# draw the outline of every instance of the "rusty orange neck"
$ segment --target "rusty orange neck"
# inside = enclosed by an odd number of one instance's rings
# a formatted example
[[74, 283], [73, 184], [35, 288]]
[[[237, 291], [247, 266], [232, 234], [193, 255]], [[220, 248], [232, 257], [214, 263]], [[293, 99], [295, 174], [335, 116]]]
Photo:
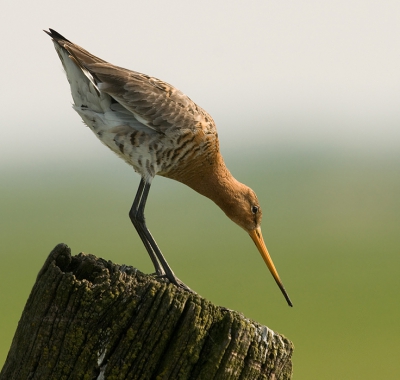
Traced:
[[190, 169], [181, 174], [178, 178], [173, 178], [192, 188], [192, 189], [213, 201], [228, 215], [229, 211], [236, 206], [241, 193], [242, 187], [246, 187], [242, 183], [238, 182], [232, 175], [226, 166], [222, 157], [219, 153], [214, 159], [212, 163], [204, 162], [191, 166]]

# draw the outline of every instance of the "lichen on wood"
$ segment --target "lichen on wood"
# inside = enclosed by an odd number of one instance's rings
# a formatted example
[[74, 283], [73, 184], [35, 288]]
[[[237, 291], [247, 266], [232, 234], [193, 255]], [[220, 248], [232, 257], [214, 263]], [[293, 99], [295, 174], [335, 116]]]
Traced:
[[51, 252], [38, 276], [22, 315], [5, 364], [0, 375], [0, 380], [39, 379], [104, 379], [108, 380], [127, 379], [205, 379], [267, 379], [282, 380], [291, 378], [293, 344], [286, 338], [236, 312], [214, 305], [198, 295], [183, 290], [173, 285], [144, 274], [132, 267], [117, 264], [82, 253], [72, 257], [69, 248], [64, 244], [59, 244]]

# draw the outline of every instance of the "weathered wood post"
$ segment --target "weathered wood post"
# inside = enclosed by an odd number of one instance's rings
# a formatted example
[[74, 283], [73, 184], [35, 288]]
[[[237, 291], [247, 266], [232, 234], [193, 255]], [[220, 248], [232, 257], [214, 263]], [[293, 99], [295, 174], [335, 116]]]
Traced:
[[182, 290], [146, 275], [131, 267], [117, 265], [91, 255], [81, 254], [72, 257], [69, 248], [64, 244], [58, 244], [50, 254], [38, 276], [22, 315], [5, 364], [0, 375], [0, 380], [53, 379], [107, 379], [250, 379], [290, 379], [292, 371], [291, 357], [294, 345], [287, 339], [235, 312], [216, 306], [199, 296]]

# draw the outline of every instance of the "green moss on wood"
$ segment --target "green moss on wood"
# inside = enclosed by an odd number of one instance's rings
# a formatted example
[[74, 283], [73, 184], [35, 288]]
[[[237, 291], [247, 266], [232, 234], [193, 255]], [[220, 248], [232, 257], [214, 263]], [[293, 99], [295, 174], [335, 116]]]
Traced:
[[294, 347], [289, 340], [267, 328], [245, 318], [238, 313], [215, 306], [201, 297], [145, 275], [131, 267], [122, 266], [82, 253], [74, 257], [66, 245], [60, 244], [51, 252], [39, 274], [20, 321], [6, 362], [0, 375], [0, 379], [96, 379], [101, 372], [106, 380], [129, 379], [281, 379], [290, 379], [292, 371], [291, 356]]

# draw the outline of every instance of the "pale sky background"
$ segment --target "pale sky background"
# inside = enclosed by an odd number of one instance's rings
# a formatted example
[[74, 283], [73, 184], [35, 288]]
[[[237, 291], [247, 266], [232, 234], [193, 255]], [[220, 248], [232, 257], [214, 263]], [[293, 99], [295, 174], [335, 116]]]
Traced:
[[72, 109], [69, 87], [50, 39], [42, 30], [51, 27], [94, 54], [115, 64], [160, 78], [179, 88], [213, 116], [217, 124], [223, 151], [259, 147], [270, 150], [307, 149], [311, 148], [398, 154], [400, 146], [400, 1], [337, 0], [333, 1], [271, 1], [265, 0], [229, 1], [203, 0], [135, 1], [73, 0], [58, 2], [53, 0], [25, 1], [3, 1], [1, 7], [0, 39], [2, 84], [0, 95], [2, 105], [0, 155], [0, 166], [101, 159], [111, 154], [97, 140]]

